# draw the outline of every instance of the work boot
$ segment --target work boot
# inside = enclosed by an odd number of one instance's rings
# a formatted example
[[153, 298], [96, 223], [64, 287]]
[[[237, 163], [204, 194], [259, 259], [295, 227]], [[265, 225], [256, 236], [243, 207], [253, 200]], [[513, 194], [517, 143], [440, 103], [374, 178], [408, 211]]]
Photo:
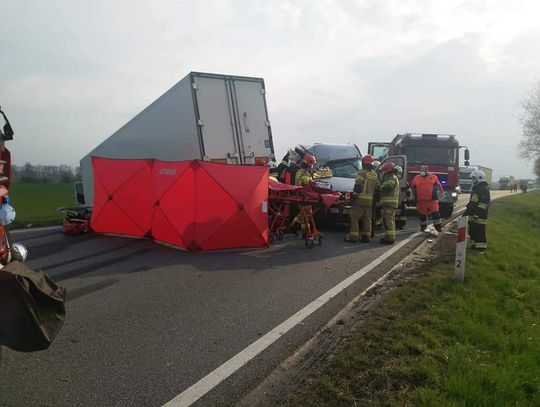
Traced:
[[420, 227], [420, 231], [423, 232], [424, 232], [427, 227], [427, 225], [422, 225], [421, 223]]
[[370, 243], [370, 238], [367, 236], [362, 236], [361, 240], [363, 244], [364, 243]]
[[393, 245], [395, 241], [393, 240], [389, 240], [385, 238], [381, 238], [380, 241], [383, 244], [389, 245]]
[[442, 224], [438, 224], [434, 225], [435, 229], [439, 232], [442, 232]]
[[346, 235], [344, 239], [345, 242], [353, 243], [357, 243], [358, 241], [358, 239], [357, 238], [353, 238], [348, 235]]

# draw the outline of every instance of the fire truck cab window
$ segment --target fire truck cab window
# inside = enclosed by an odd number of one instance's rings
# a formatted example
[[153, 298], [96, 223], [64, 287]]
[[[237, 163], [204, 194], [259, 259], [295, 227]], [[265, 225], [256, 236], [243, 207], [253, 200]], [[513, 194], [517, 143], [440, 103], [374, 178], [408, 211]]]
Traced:
[[453, 148], [429, 147], [423, 146], [407, 146], [405, 153], [409, 163], [441, 165], [454, 165], [456, 161], [456, 156], [457, 150]]

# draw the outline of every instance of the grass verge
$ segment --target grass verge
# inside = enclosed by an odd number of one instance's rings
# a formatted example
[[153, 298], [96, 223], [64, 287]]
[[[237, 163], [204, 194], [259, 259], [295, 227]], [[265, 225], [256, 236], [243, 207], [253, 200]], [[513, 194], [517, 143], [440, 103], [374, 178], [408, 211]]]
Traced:
[[484, 254], [468, 253], [465, 284], [452, 282], [454, 236], [439, 244], [443, 255], [439, 263], [428, 267], [419, 277], [392, 291], [353, 331], [338, 350], [321, 366], [310, 373], [305, 383], [287, 402], [289, 406], [362, 406], [367, 405], [474, 406], [540, 406], [540, 191], [495, 200], [491, 207], [488, 228], [489, 251]]
[[12, 227], [25, 227], [30, 224], [34, 226], [60, 224], [63, 217], [62, 213], [57, 212], [57, 207], [68, 206], [74, 206], [73, 184], [45, 184], [23, 183], [13, 182], [10, 192], [11, 204], [16, 210], [17, 215]]

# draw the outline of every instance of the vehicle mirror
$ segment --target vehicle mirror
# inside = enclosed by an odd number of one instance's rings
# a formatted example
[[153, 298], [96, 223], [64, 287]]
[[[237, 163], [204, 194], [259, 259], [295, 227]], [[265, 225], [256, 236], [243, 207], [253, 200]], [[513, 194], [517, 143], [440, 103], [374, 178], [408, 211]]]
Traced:
[[5, 141], [13, 140], [14, 131], [13, 130], [10, 124], [11, 123], [6, 123], [3, 128], [3, 134], [4, 132], [3, 139]]
[[[470, 154], [469, 149], [465, 149], [464, 157], [467, 163], [468, 162], [470, 159]], [[468, 166], [469, 165], [468, 163], [466, 165]]]

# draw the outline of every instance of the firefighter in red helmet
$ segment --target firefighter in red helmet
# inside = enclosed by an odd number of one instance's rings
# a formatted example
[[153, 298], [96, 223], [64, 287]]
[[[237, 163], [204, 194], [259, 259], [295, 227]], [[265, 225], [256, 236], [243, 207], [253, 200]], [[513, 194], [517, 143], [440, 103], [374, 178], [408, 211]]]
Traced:
[[[295, 185], [303, 187], [309, 186], [313, 179], [311, 171], [313, 167], [316, 163], [316, 157], [310, 153], [306, 153], [302, 159], [300, 163], [300, 169], [298, 169], [294, 177], [295, 181]], [[295, 217], [291, 225], [291, 232], [296, 233], [298, 229], [299, 224], [304, 234], [307, 227], [301, 220], [301, 215], [303, 211], [306, 215], [302, 218], [312, 218], [312, 205], [299, 205], [300, 210], [301, 214]]]
[[362, 157], [362, 169], [358, 172], [355, 183], [352, 196], [352, 201], [350, 217], [350, 229], [349, 234], [345, 236], [345, 241], [350, 242], [358, 242], [360, 238], [359, 222], [362, 221], [361, 241], [365, 243], [369, 243], [371, 236], [371, 223], [373, 207], [373, 200], [375, 191], [379, 188], [379, 180], [377, 174], [373, 168], [374, 157], [369, 154]]
[[399, 196], [399, 181], [396, 175], [398, 171], [393, 162], [387, 162], [382, 166], [383, 180], [381, 186], [380, 199], [380, 203], [382, 207], [382, 216], [385, 227], [385, 235], [380, 241], [384, 244], [394, 244], [396, 234], [395, 213], [398, 206]]

